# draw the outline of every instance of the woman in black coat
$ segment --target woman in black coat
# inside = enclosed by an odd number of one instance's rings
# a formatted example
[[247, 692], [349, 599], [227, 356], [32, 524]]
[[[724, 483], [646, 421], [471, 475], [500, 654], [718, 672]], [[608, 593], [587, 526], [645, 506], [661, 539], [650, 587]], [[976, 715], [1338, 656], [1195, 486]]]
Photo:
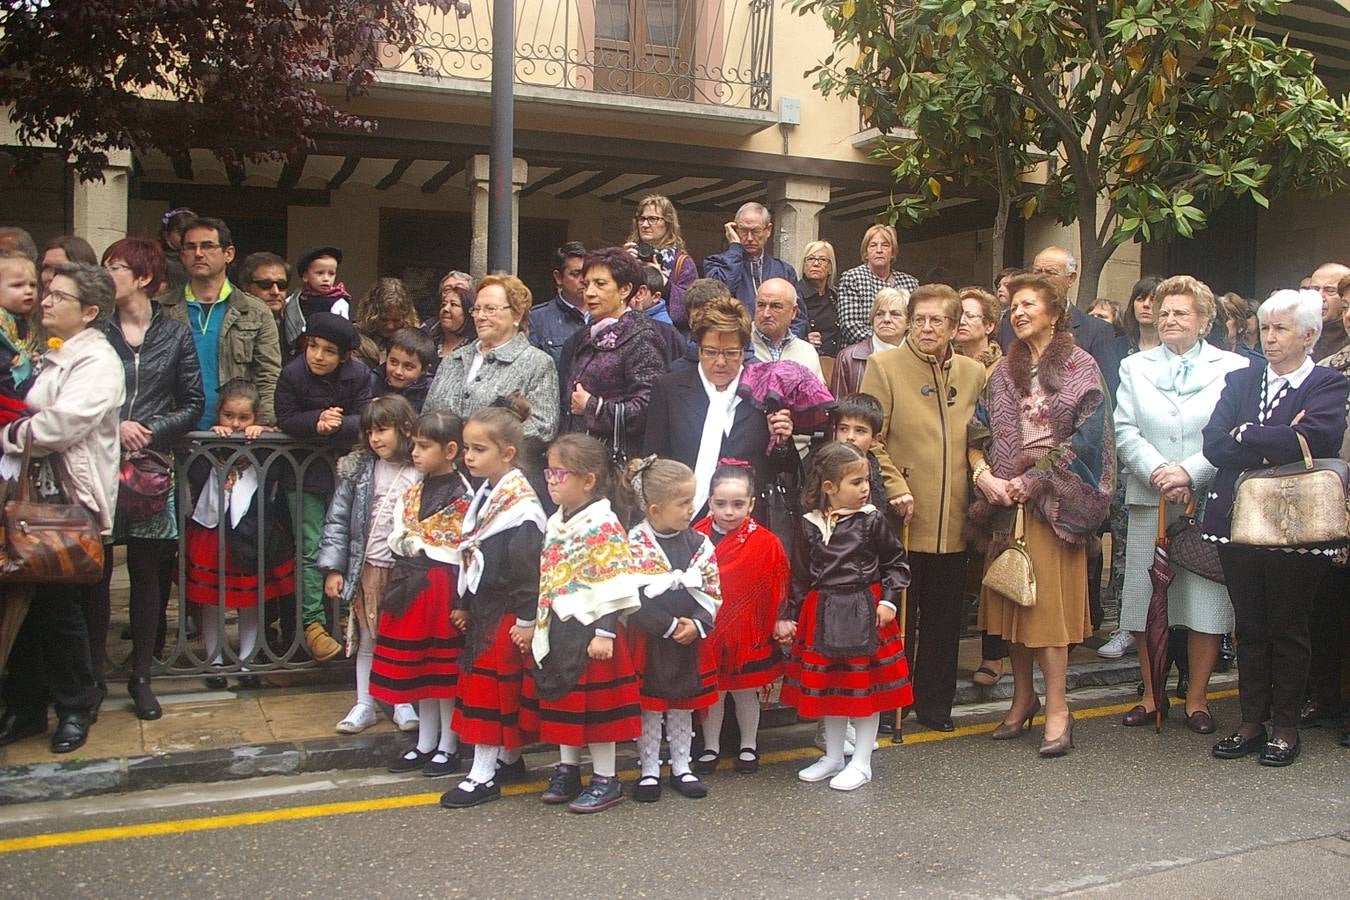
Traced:
[[[188, 326], [165, 314], [148, 296], [164, 277], [165, 261], [157, 243], [134, 237], [117, 241], [104, 252], [103, 265], [116, 284], [115, 309], [104, 329], [110, 344], [125, 366], [126, 399], [121, 411], [120, 434], [124, 461], [128, 454], [150, 452], [160, 454], [172, 473], [172, 448], [203, 416], [204, 393], [197, 353]], [[137, 517], [122, 498], [114, 524], [113, 543], [125, 543], [130, 590], [130, 612], [133, 653], [128, 687], [137, 717], [148, 720], [158, 719], [163, 712], [149, 685], [154, 652], [164, 641], [166, 607], [179, 536], [175, 491], [171, 483], [166, 501], [159, 513]], [[114, 555], [106, 553], [103, 581], [96, 587], [87, 608], [94, 675], [103, 686], [110, 604], [109, 587]]]
[[[1203, 432], [1203, 453], [1218, 469], [1206, 499], [1202, 534], [1217, 543], [1225, 580], [1234, 606], [1242, 722], [1239, 730], [1215, 744], [1213, 756], [1236, 759], [1260, 751], [1262, 765], [1287, 766], [1296, 760], [1300, 747], [1298, 727], [1311, 656], [1309, 606], [1333, 560], [1326, 552], [1271, 549], [1230, 543], [1236, 483], [1243, 471], [1298, 461], [1304, 456], [1297, 437], [1304, 438], [1313, 457], [1337, 457], [1346, 427], [1346, 405], [1350, 383], [1335, 370], [1313, 364], [1308, 355], [1321, 331], [1321, 300], [1314, 292], [1286, 290], [1274, 293], [1257, 311], [1267, 364], [1228, 373], [1218, 405]], [[1268, 718], [1274, 727], [1268, 737], [1264, 726]]]

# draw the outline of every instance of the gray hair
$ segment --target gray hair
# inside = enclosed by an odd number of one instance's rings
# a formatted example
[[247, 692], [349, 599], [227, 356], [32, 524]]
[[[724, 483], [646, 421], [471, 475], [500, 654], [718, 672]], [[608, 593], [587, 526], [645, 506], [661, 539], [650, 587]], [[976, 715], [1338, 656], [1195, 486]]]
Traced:
[[770, 210], [762, 204], [754, 201], [743, 203], [737, 210], [733, 220], [739, 220], [743, 214], [750, 213], [757, 213], [762, 217], [765, 225], [772, 224], [772, 216]]
[[28, 231], [18, 226], [0, 226], [0, 244], [6, 243], [12, 240], [16, 249], [24, 253], [36, 264], [38, 260], [38, 250], [34, 240]]
[[1315, 342], [1322, 332], [1322, 299], [1319, 292], [1307, 289], [1282, 289], [1276, 291], [1261, 304], [1257, 311], [1258, 322], [1265, 324], [1273, 315], [1291, 314], [1295, 325], [1301, 334], [1311, 333]]
[[87, 327], [92, 327], [108, 316], [113, 307], [116, 288], [111, 276], [106, 270], [99, 266], [82, 263], [66, 263], [53, 266], [54, 275], [68, 277], [75, 283], [79, 302], [82, 308], [96, 307], [99, 315]]

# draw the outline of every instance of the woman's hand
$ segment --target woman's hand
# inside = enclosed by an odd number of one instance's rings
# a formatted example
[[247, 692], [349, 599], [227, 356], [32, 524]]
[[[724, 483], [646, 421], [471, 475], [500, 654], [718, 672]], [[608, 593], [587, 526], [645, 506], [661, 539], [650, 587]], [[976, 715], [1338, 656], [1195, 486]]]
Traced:
[[884, 628], [896, 620], [896, 612], [890, 605], [883, 603], [879, 603], [876, 608], [876, 627], [880, 629]]
[[782, 440], [790, 439], [793, 432], [793, 423], [790, 410], [780, 410], [768, 415], [766, 419], [771, 435]]
[[692, 619], [685, 617], [680, 617], [677, 621], [677, 625], [672, 635], [672, 639], [677, 643], [683, 645], [688, 645], [693, 643], [698, 637], [698, 631], [696, 626]]
[[331, 599], [336, 599], [340, 597], [344, 587], [345, 581], [343, 574], [339, 572], [334, 571], [328, 573], [325, 578], [323, 588], [325, 596]]
[[613, 654], [613, 649], [614, 639], [599, 635], [595, 635], [588, 644], [587, 649], [588, 658], [599, 661], [609, 660]]
[[151, 443], [153, 433], [136, 421], [127, 420], [120, 423], [119, 430], [121, 444], [126, 451], [133, 452], [143, 449]]
[[774, 640], [783, 645], [788, 645], [795, 639], [797, 628], [797, 623], [791, 620], [781, 619], [776, 622], [773, 634]]
[[822, 340], [821, 333], [817, 331], [812, 331], [807, 334], [806, 340], [819, 350], [822, 344]]
[[639, 259], [637, 249], [637, 243], [633, 241], [628, 241], [623, 244], [623, 249], [625, 250], [636, 259]]
[[527, 626], [513, 625], [509, 631], [509, 637], [512, 642], [521, 653], [525, 653], [529, 650], [532, 640], [534, 632], [534, 624]]
[[1023, 476], [1018, 476], [1005, 482], [1008, 497], [1014, 503], [1023, 503], [1028, 499], [1029, 491]]
[[1009, 492], [1010, 482], [995, 476], [989, 471], [984, 471], [979, 477], [977, 486], [988, 502], [994, 505], [1008, 507], [1014, 504]]
[[456, 608], [451, 611], [449, 615], [451, 624], [460, 632], [465, 631], [469, 621], [469, 615], [467, 611]]
[[1151, 485], [1161, 494], [1168, 495], [1184, 489], [1188, 491], [1191, 485], [1191, 477], [1182, 466], [1174, 464], [1159, 466], [1150, 476]]
[[1186, 487], [1166, 491], [1163, 495], [1168, 503], [1189, 505], [1192, 497], [1190, 489]]
[[584, 415], [589, 401], [593, 395], [584, 389], [579, 382], [574, 387], [570, 400], [570, 411], [572, 415]]
[[912, 494], [906, 493], [891, 499], [889, 502], [890, 507], [896, 514], [902, 518], [905, 524], [909, 524], [912, 519], [914, 510], [914, 498]]

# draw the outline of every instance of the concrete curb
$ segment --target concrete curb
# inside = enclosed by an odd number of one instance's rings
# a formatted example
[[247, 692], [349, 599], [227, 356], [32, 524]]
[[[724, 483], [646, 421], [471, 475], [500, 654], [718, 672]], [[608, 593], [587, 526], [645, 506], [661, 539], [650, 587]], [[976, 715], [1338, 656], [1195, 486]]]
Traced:
[[[177, 784], [206, 783], [239, 780], [261, 775], [293, 775], [339, 770], [380, 768], [409, 745], [413, 736], [399, 733], [370, 735], [337, 736], [312, 740], [95, 760], [75, 760], [10, 767], [0, 771], [0, 804], [38, 802], [159, 788]], [[1137, 660], [1131, 656], [1119, 660], [1073, 666], [1068, 673], [1068, 690], [1131, 683], [1138, 680]], [[1010, 698], [1013, 690], [1010, 675], [989, 689], [964, 682], [957, 687], [956, 707]], [[779, 728], [797, 723], [793, 709], [774, 706], [764, 711], [761, 728]]]

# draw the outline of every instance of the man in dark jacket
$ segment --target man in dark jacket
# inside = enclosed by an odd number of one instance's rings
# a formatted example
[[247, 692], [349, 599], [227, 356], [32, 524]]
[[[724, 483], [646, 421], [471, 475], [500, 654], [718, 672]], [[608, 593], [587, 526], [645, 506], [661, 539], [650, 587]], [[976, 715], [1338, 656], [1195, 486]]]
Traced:
[[589, 321], [584, 302], [582, 272], [587, 250], [583, 244], [574, 241], [562, 245], [555, 253], [555, 266], [553, 276], [557, 290], [552, 298], [531, 308], [529, 316], [528, 339], [533, 346], [548, 353], [557, 365], [560, 361], [563, 346], [577, 329]]
[[725, 283], [732, 295], [740, 299], [753, 319], [759, 287], [769, 279], [780, 278], [789, 282], [798, 290], [798, 312], [790, 330], [799, 337], [806, 337], [807, 318], [802, 304], [798, 276], [792, 265], [769, 254], [767, 250], [774, 229], [770, 211], [759, 202], [747, 202], [739, 208], [733, 221], [724, 225], [728, 246], [726, 251], [706, 257], [702, 263], [705, 276]]

